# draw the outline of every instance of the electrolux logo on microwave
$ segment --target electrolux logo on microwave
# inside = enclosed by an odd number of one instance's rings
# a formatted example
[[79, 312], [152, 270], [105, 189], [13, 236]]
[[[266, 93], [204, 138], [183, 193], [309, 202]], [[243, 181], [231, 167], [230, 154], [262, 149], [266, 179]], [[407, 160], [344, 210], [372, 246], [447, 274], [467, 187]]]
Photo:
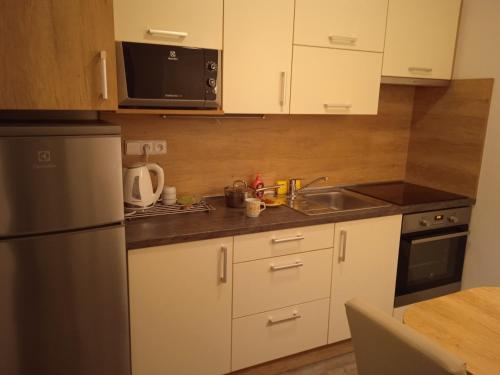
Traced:
[[173, 61], [178, 61], [178, 56], [177, 58], [176, 52], [175, 50], [171, 50], [170, 49], [169, 54], [168, 60]]

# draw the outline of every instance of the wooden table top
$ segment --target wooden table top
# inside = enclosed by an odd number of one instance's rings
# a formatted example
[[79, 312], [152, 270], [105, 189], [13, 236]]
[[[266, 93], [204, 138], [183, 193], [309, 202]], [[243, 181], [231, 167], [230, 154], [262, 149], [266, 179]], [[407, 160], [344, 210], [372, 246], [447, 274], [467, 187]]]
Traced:
[[500, 374], [500, 288], [489, 287], [471, 289], [414, 304], [406, 310], [403, 320], [406, 324], [461, 358], [466, 362], [468, 372], [476, 375], [489, 374]]

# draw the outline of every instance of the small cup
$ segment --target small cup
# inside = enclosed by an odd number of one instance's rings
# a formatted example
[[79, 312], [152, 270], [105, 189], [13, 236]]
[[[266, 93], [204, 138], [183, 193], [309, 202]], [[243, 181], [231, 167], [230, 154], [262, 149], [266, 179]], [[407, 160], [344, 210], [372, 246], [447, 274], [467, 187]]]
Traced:
[[162, 199], [162, 203], [165, 205], [171, 205], [175, 204], [177, 200], [176, 193], [176, 188], [173, 186], [165, 186], [163, 190]]
[[277, 190], [277, 195], [286, 195], [288, 192], [288, 185], [286, 180], [279, 180], [277, 181], [276, 181], [275, 185], [279, 185], [280, 186]]
[[246, 215], [251, 218], [255, 218], [259, 217], [260, 213], [266, 209], [266, 204], [258, 199], [256, 198], [247, 198], [245, 202], [246, 202]]

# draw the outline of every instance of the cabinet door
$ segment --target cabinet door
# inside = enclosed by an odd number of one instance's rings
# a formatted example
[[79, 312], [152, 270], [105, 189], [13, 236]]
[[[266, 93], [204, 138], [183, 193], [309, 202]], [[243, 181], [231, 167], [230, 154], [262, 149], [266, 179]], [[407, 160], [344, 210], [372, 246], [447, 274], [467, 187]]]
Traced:
[[115, 26], [116, 40], [123, 41], [176, 45], [214, 49], [222, 49], [223, 0], [114, 0]]
[[401, 226], [401, 215], [340, 223], [336, 224], [333, 266], [329, 335], [329, 344], [350, 338], [350, 332], [345, 311], [345, 302], [356, 297], [362, 298], [392, 316], [394, 304], [395, 286]]
[[388, 0], [296, 0], [294, 44], [369, 51], [383, 52], [385, 35]]
[[389, 6], [383, 72], [383, 76], [441, 79], [451, 79], [459, 18], [461, 5], [461, 0], [391, 0]]
[[254, 1], [240, 0], [225, 1], [224, 8], [224, 55], [223, 78], [223, 108], [226, 113], [289, 113], [290, 71], [291, 67], [293, 28], [294, 0], [258, 0]]
[[[0, 15], [0, 33], [3, 37], [0, 46], [0, 80], [2, 87], [0, 94], [0, 109], [83, 110], [115, 109], [117, 105], [116, 86], [115, 50], [113, 32], [113, 12], [111, 0], [40, 0], [36, 1], [11, 1], [8, 6], [3, 6]], [[100, 51], [105, 51], [105, 60], [100, 58]], [[107, 88], [107, 99], [103, 91]]]
[[291, 98], [291, 114], [377, 114], [381, 75], [382, 57], [381, 53], [364, 52], [314, 47], [294, 46], [293, 59], [293, 74]]
[[129, 251], [129, 288], [131, 331], [132, 373], [136, 375], [154, 375], [173, 374], [183, 375], [200, 374], [215, 375], [230, 372], [231, 321], [232, 259], [232, 238], [217, 239]]

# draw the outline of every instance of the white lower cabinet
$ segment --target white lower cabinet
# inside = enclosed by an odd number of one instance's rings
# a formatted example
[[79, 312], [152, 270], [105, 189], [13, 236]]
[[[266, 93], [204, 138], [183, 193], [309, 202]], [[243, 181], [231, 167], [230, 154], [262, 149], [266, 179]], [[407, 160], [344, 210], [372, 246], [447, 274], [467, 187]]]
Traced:
[[128, 251], [132, 368], [133, 375], [163, 375], [167, 374], [186, 375], [200, 374], [209, 375], [218, 375], [230, 372], [231, 334], [232, 250], [233, 238], [224, 238]]
[[233, 320], [233, 344], [232, 367], [233, 371], [278, 358], [314, 348], [319, 346], [326, 345], [327, 341], [329, 299], [310, 302], [240, 318]]
[[332, 282], [332, 290], [328, 342], [332, 343], [351, 338], [345, 310], [345, 302], [355, 297], [359, 297], [390, 315], [393, 313], [396, 276], [402, 215], [391, 216], [340, 223], [335, 224], [335, 237]]
[[349, 338], [350, 334], [343, 303], [354, 297], [361, 297], [392, 315], [401, 222], [401, 215], [386, 217], [298, 228], [134, 250], [128, 252], [132, 363], [133, 375], [195, 374], [219, 375]]

